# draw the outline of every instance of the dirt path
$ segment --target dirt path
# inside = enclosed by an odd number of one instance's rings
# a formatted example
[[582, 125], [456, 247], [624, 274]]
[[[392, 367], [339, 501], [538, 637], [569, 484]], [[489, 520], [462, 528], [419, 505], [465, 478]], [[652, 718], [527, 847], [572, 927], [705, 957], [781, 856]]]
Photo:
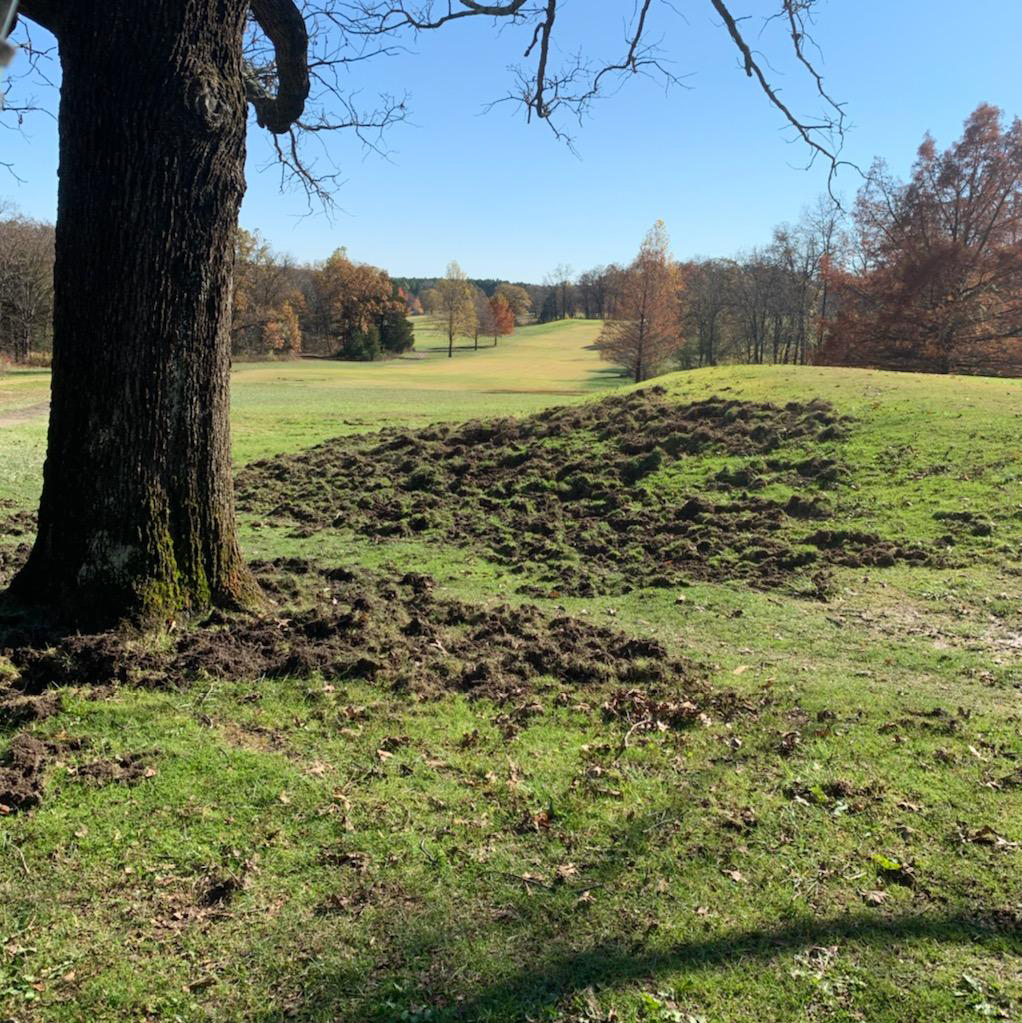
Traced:
[[49, 413], [50, 401], [44, 401], [21, 409], [6, 413], [0, 413], [0, 429], [16, 426], [27, 421], [41, 417]]

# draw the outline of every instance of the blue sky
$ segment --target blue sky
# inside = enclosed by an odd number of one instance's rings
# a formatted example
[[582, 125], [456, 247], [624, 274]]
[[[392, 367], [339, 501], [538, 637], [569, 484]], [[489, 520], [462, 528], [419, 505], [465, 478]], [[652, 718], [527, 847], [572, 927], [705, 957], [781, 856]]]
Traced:
[[[302, 260], [319, 260], [343, 244], [354, 258], [386, 267], [392, 274], [433, 275], [455, 258], [471, 276], [539, 280], [559, 262], [581, 269], [633, 256], [644, 233], [658, 217], [666, 220], [677, 256], [724, 255], [766, 241], [774, 224], [791, 219], [826, 186], [823, 167], [806, 171], [806, 151], [791, 143], [780, 119], [738, 67], [735, 51], [707, 0], [674, 0], [675, 13], [662, 6], [654, 27], [677, 74], [686, 76], [686, 88], [668, 91], [655, 83], [630, 79], [616, 94], [598, 103], [583, 124], [571, 126], [578, 158], [541, 125], [528, 123], [508, 106], [482, 113], [485, 103], [504, 94], [525, 41], [521, 30], [494, 31], [491, 23], [478, 18], [408, 41], [410, 52], [356, 68], [350, 82], [368, 100], [377, 92], [409, 93], [412, 122], [395, 127], [386, 140], [391, 158], [364, 154], [352, 138], [338, 137], [329, 144], [344, 178], [333, 217], [308, 212], [304, 196], [280, 192], [274, 170], [260, 171], [268, 156], [265, 143], [253, 128], [243, 226], [260, 231], [275, 248]], [[1022, 2], [1005, 0], [822, 0], [815, 31], [829, 88], [846, 106], [851, 126], [844, 155], [866, 167], [876, 154], [904, 174], [925, 130], [944, 144], [958, 136], [964, 118], [981, 101], [993, 102], [1011, 115], [1022, 112], [1017, 48], [1022, 37]], [[56, 194], [56, 130], [53, 121], [37, 116], [20, 134], [0, 133], [3, 160], [12, 159], [24, 184], [0, 178], [0, 194], [30, 216], [53, 219]], [[632, 0], [562, 0], [561, 48], [612, 57], [619, 55]], [[792, 66], [776, 27], [761, 32], [762, 16], [776, 8], [775, 0], [732, 0], [733, 11], [751, 16], [744, 31], [770, 58], [785, 99], [807, 116], [818, 110], [806, 81]], [[841, 173], [837, 189], [851, 195], [859, 182], [851, 171]]]

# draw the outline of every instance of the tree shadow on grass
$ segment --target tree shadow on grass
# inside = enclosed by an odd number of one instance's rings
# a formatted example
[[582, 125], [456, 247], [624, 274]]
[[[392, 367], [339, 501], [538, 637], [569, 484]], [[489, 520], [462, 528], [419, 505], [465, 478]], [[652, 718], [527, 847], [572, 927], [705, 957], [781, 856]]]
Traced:
[[590, 369], [588, 373], [587, 386], [591, 389], [609, 389], [623, 387], [633, 382], [630, 374], [615, 366], [610, 366], [597, 369]]
[[[799, 918], [782, 924], [726, 932], [655, 947], [613, 937], [586, 948], [552, 953], [538, 942], [535, 957], [501, 979], [474, 989], [434, 981], [426, 988], [414, 991], [397, 961], [392, 972], [360, 977], [343, 970], [334, 976], [309, 977], [305, 1001], [287, 1018], [302, 1021], [348, 1018], [370, 1020], [421, 1018], [437, 1023], [486, 1020], [490, 1023], [526, 1023], [557, 1007], [564, 1009], [572, 996], [589, 989], [615, 988], [635, 981], [654, 986], [664, 974], [692, 973], [722, 969], [751, 961], [767, 965], [775, 958], [802, 950], [848, 942], [862, 946], [886, 948], [903, 941], [929, 941], [982, 948], [989, 952], [1016, 956], [1022, 953], [1022, 938], [1017, 923], [978, 918], [966, 912], [891, 917], [863, 911], [830, 918]], [[420, 934], [412, 954], [420, 963], [432, 950]], [[448, 950], [451, 942], [450, 934], [435, 934], [433, 951]], [[361, 989], [353, 1015], [332, 1015], [335, 1011], [352, 1008], [352, 992]], [[414, 1006], [432, 1006], [428, 1014], [416, 1018]]]
[[[621, 822], [602, 855], [586, 863], [584, 881], [530, 888], [517, 878], [465, 862], [460, 894], [440, 884], [421, 898], [412, 916], [380, 907], [372, 959], [339, 961], [329, 951], [312, 963], [288, 1018], [305, 1022], [339, 1019], [375, 1020], [427, 1019], [434, 1023], [476, 1022], [517, 1023], [546, 1018], [551, 1009], [568, 1009], [574, 996], [593, 986], [596, 990], [638, 984], [654, 990], [671, 975], [722, 971], [751, 962], [768, 969], [773, 960], [819, 946], [844, 944], [883, 951], [900, 942], [913, 941], [982, 948], [989, 954], [1022, 955], [1022, 934], [1017, 915], [985, 911], [968, 904], [896, 915], [880, 908], [821, 918], [806, 912], [771, 918], [767, 906], [748, 926], [732, 930], [692, 916], [690, 929], [679, 942], [659, 937], [639, 910], [643, 891], [649, 894], [644, 857], [660, 855], [652, 846], [669, 841], [668, 823], [699, 812], [692, 792], [709, 787], [709, 775], [695, 771], [684, 788], [673, 793], [669, 801]], [[717, 871], [719, 849], [702, 842], [684, 852], [690, 868]], [[620, 909], [601, 913], [601, 895], [634, 885], [638, 900], [615, 903]], [[598, 899], [592, 914], [579, 904], [579, 890], [595, 890]], [[415, 1016], [416, 1008], [428, 1007], [428, 1014]]]

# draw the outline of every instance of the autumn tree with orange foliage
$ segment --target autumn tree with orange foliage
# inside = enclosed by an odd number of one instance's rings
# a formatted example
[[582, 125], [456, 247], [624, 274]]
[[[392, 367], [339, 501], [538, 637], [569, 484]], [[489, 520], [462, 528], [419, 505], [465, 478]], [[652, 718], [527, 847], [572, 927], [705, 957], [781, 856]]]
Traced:
[[856, 201], [855, 217], [861, 263], [855, 272], [828, 267], [829, 284], [834, 293], [836, 312], [829, 324], [829, 338], [816, 360], [822, 363], [853, 364], [946, 372], [967, 367], [990, 373], [1022, 361], [1022, 123], [1017, 118], [1005, 127], [1000, 109], [983, 103], [966, 120], [962, 138], [941, 153], [929, 135], [923, 140], [908, 183], [900, 183], [878, 160]]
[[496, 346], [500, 336], [506, 336], [512, 334], [515, 328], [515, 314], [507, 299], [498, 292], [489, 299], [491, 314], [490, 324], [493, 334], [494, 346]]
[[681, 283], [678, 265], [673, 261], [669, 249], [669, 238], [663, 221], [658, 221], [646, 236], [635, 260], [624, 274], [616, 319], [606, 323], [596, 345], [603, 358], [624, 368], [636, 383], [651, 377], [683, 344], [679, 298]]
[[305, 300], [294, 280], [294, 268], [287, 259], [277, 256], [258, 234], [239, 228], [235, 240], [233, 308], [231, 332], [233, 354], [262, 355], [269, 353], [299, 354], [302, 348], [302, 334], [299, 318], [305, 307]]
[[316, 273], [315, 284], [328, 311], [329, 333], [334, 342], [342, 349], [358, 338], [367, 335], [396, 303], [393, 286], [387, 273], [380, 268], [352, 261], [343, 248], [335, 251]]

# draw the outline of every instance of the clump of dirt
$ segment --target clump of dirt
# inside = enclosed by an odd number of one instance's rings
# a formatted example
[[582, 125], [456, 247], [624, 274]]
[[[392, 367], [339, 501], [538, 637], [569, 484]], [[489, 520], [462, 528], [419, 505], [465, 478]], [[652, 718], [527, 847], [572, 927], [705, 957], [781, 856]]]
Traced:
[[43, 774], [50, 752], [44, 742], [27, 734], [21, 734], [14, 737], [0, 768], [0, 814], [31, 808], [40, 802], [41, 797]]
[[27, 696], [12, 690], [4, 691], [0, 690], [0, 728], [13, 728], [43, 720], [60, 712], [61, 702], [59, 693], [49, 693]]
[[[826, 401], [773, 405], [718, 398], [686, 404], [669, 401], [664, 388], [654, 387], [584, 405], [550, 409], [528, 418], [433, 426], [415, 433], [399, 430], [334, 440], [302, 452], [253, 463], [238, 475], [238, 506], [263, 518], [293, 523], [304, 536], [326, 528], [346, 528], [373, 538], [418, 536], [472, 547], [530, 579], [519, 591], [532, 596], [615, 594], [640, 586], [673, 586], [690, 579], [745, 579], [759, 586], [777, 586], [798, 572], [814, 572], [829, 564], [875, 565], [894, 560], [924, 561], [926, 551], [863, 534], [846, 533], [840, 547], [816, 543], [805, 523], [830, 518], [834, 509], [822, 492], [839, 487], [846, 471], [827, 448], [844, 439], [850, 426]], [[703, 483], [685, 482], [699, 472], [671, 480], [673, 468], [700, 467], [695, 458], [741, 455], [747, 462], [708, 473]], [[753, 492], [780, 483], [791, 493], [782, 500]], [[807, 445], [823, 451], [806, 459]]]
[[50, 687], [65, 685], [97, 685], [129, 683], [146, 671], [157, 667], [160, 659], [146, 651], [133, 649], [130, 638], [124, 634], [111, 632], [96, 634], [76, 634], [65, 636], [54, 646], [38, 646], [30, 636], [10, 653], [10, 659], [19, 673], [18, 688], [26, 694], [41, 694]]
[[12, 501], [0, 499], [0, 591], [6, 585], [25, 561], [30, 551], [29, 542], [36, 532], [36, 515], [32, 512], [24, 510]]
[[37, 693], [52, 685], [132, 684], [180, 687], [201, 676], [235, 679], [320, 675], [331, 680], [362, 679], [425, 698], [453, 690], [502, 702], [528, 694], [544, 676], [563, 686], [658, 685], [689, 701], [708, 699], [707, 688], [689, 663], [672, 656], [658, 640], [629, 634], [561, 614], [551, 615], [532, 605], [476, 605], [437, 595], [432, 578], [415, 573], [392, 577], [367, 570], [315, 570], [303, 563], [299, 574], [291, 560], [256, 565], [261, 582], [269, 590], [308, 574], [307, 598], [316, 602], [302, 610], [265, 617], [216, 613], [172, 636], [160, 649], [141, 650], [129, 637], [114, 633], [73, 636], [50, 648], [21, 647], [11, 651], [10, 660], [21, 673], [20, 687]]
[[151, 760], [156, 751], [145, 752], [130, 753], [111, 759], [101, 759], [77, 766], [71, 770], [72, 775], [78, 779], [100, 785], [116, 784], [131, 786], [155, 775], [155, 771], [151, 766]]
[[[932, 517], [937, 521], [946, 522], [952, 529], [956, 529], [978, 537], [987, 537], [993, 534], [994, 524], [987, 516], [967, 511], [939, 511], [934, 513]], [[955, 542], [953, 534], [945, 538], [945, 541]]]
[[45, 772], [54, 757], [62, 752], [84, 748], [83, 740], [46, 741], [25, 732], [14, 735], [6, 754], [0, 762], [0, 816], [16, 811], [30, 809], [40, 803]]
[[9, 537], [26, 537], [31, 538], [35, 533], [37, 521], [35, 513], [18, 507], [11, 500], [0, 501], [0, 536]]

